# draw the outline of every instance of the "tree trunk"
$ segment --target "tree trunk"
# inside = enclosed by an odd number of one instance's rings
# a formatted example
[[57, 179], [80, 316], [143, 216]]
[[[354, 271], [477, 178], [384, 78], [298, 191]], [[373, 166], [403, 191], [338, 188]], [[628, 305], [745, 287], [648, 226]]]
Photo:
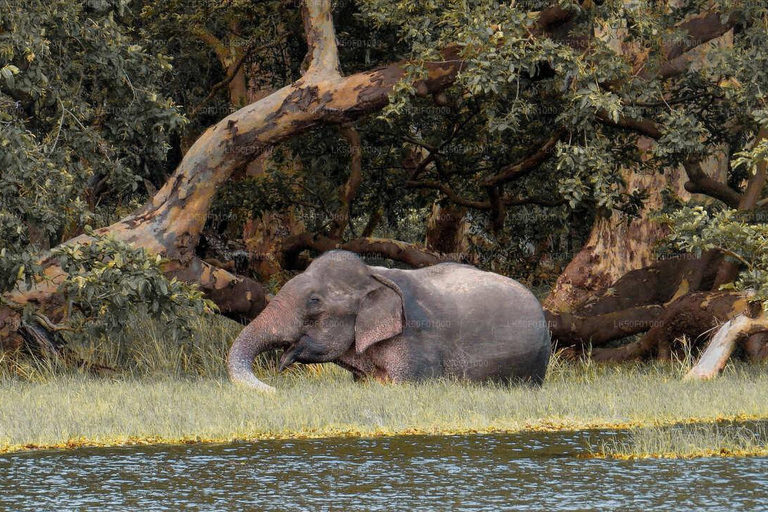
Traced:
[[427, 221], [425, 246], [428, 250], [447, 255], [453, 255], [455, 260], [463, 260], [469, 248], [466, 237], [469, 227], [465, 218], [466, 208], [451, 204], [444, 206], [434, 203]]
[[243, 236], [246, 247], [251, 259], [250, 267], [256, 274], [260, 282], [266, 282], [284, 270], [282, 266], [283, 259], [282, 246], [282, 241], [306, 232], [306, 227], [296, 214], [295, 208], [291, 207], [287, 211], [277, 212], [265, 212], [260, 217], [246, 221]]
[[[650, 193], [639, 216], [628, 223], [622, 214], [614, 211], [608, 216], [597, 216], [587, 241], [558, 278], [554, 287], [544, 303], [545, 308], [554, 312], [565, 312], [575, 310], [630, 271], [649, 266], [655, 260], [654, 245], [667, 234], [666, 230], [650, 219], [651, 213], [661, 208], [663, 199], [661, 193], [667, 186], [684, 200], [690, 199], [690, 194], [684, 190], [685, 174], [681, 169], [673, 169], [661, 174], [642, 174], [627, 168], [624, 172], [626, 191], [644, 190]], [[650, 149], [650, 141], [644, 138], [641, 146], [645, 152]]]
[[[553, 289], [544, 303], [545, 308], [555, 312], [574, 310], [629, 271], [646, 267], [654, 261], [654, 245], [667, 234], [665, 230], [649, 219], [649, 214], [661, 207], [663, 198], [660, 192], [667, 188], [683, 200], [690, 200], [691, 194], [686, 188], [687, 175], [682, 168], [664, 170], [664, 174], [641, 174], [632, 169], [624, 169], [623, 174], [628, 194], [639, 189], [650, 193], [638, 218], [628, 223], [616, 212], [596, 218], [587, 242], [559, 277]], [[698, 42], [703, 43], [687, 51], [685, 57], [691, 68], [707, 66], [707, 51], [714, 46], [732, 45], [732, 31], [729, 29]], [[597, 30], [595, 36], [602, 39], [618, 53], [629, 56], [638, 54], [637, 48], [627, 47], [623, 36], [626, 29]], [[725, 182], [729, 163], [722, 153], [702, 163], [702, 170], [708, 177], [720, 182]], [[654, 141], [642, 136], [638, 142], [638, 148], [643, 155], [649, 155]], [[685, 2], [674, 0], [669, 4], [681, 4]]]

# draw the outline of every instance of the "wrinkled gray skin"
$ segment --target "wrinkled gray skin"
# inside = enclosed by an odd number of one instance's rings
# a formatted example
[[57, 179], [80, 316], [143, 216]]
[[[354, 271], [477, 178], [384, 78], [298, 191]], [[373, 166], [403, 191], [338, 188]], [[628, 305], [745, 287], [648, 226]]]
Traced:
[[346, 251], [330, 251], [313, 261], [306, 271], [288, 282], [257, 318], [242, 331], [231, 348], [228, 359], [228, 370], [232, 382], [266, 391], [275, 390], [256, 378], [252, 370], [252, 361], [261, 352], [282, 348], [281, 370], [294, 362], [309, 363], [333, 362], [352, 372], [356, 378], [371, 376], [383, 381], [403, 382], [442, 377], [452, 377], [477, 381], [520, 381], [542, 383], [550, 355], [550, 339], [541, 305], [525, 287], [511, 279], [461, 264], [445, 263], [418, 270], [402, 270], [368, 266], [354, 254]]

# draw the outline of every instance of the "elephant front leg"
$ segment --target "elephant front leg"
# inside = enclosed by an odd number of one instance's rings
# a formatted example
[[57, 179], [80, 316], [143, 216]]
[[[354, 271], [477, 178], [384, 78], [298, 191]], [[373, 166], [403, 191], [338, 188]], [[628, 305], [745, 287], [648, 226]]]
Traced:
[[353, 374], [353, 380], [356, 382], [360, 382], [372, 377], [376, 377], [377, 369], [371, 360], [366, 355], [357, 353], [353, 346], [337, 361], [334, 362], [339, 366], [349, 371]]
[[[373, 378], [382, 383], [394, 383], [420, 380], [425, 370], [431, 370], [427, 365], [419, 365], [421, 357], [409, 357], [405, 344], [401, 342], [395, 343], [391, 342], [372, 347], [362, 354], [357, 353], [355, 346], [351, 348], [335, 363], [353, 373], [356, 382], [368, 378]], [[416, 359], [415, 363], [410, 359]]]

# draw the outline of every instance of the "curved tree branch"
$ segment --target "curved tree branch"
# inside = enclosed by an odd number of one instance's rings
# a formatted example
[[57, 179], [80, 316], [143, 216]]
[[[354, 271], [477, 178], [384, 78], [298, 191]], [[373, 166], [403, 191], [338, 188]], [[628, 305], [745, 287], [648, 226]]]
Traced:
[[690, 158], [682, 163], [689, 180], [684, 186], [687, 191], [693, 194], [694, 193], [704, 194], [719, 200], [732, 208], [737, 208], [741, 200], [741, 195], [726, 185], [708, 176], [702, 168], [698, 159], [694, 158]]
[[[308, 1], [307, 25], [311, 32], [313, 64], [301, 79], [235, 112], [207, 130], [191, 147], [170, 179], [143, 207], [110, 226], [96, 231], [100, 235], [109, 234], [122, 241], [141, 247], [170, 261], [168, 272], [182, 273], [197, 282], [205, 272], [190, 271], [184, 274], [184, 268], [201, 266], [196, 260], [195, 250], [216, 191], [232, 174], [273, 145], [325, 123], [340, 123], [352, 121], [384, 107], [394, 86], [405, 74], [406, 61], [341, 78], [334, 63], [335, 47], [329, 0]], [[54, 302], [58, 285], [67, 276], [55, 260], [50, 258], [41, 261], [47, 278], [28, 287], [23, 283], [5, 297], [19, 305], [33, 302], [43, 310]], [[417, 83], [430, 94], [440, 92], [453, 83], [461, 63], [454, 48], [444, 51], [442, 61], [426, 64], [426, 78]], [[92, 239], [84, 235], [65, 242], [87, 244]], [[18, 312], [8, 312], [9, 316], [18, 317]]]
[[480, 210], [490, 210], [491, 206], [489, 201], [476, 201], [467, 199], [459, 196], [452, 188], [449, 184], [433, 180], [410, 180], [406, 182], [406, 186], [423, 189], [431, 189], [439, 191], [444, 195], [452, 202], [458, 205]]
[[502, 168], [499, 173], [483, 181], [483, 186], [488, 187], [494, 187], [523, 176], [537, 167], [542, 163], [550, 156], [555, 145], [565, 132], [563, 129], [558, 129], [535, 151], [531, 153], [522, 160], [514, 164], [508, 165]]
[[629, 130], [658, 141], [662, 137], [662, 133], [656, 123], [650, 120], [644, 119], [633, 119], [625, 116], [621, 116], [616, 120], [611, 118], [606, 111], [599, 111], [595, 117], [604, 124]]
[[223, 42], [205, 27], [201, 25], [195, 25], [191, 30], [192, 34], [196, 36], [214, 51], [221, 64], [225, 69], [229, 66], [230, 54]]
[[215, 84], [207, 96], [190, 110], [189, 117], [194, 116], [223, 89], [227, 87], [237, 76], [244, 64], [251, 55], [272, 47], [286, 39], [284, 34], [275, 41], [257, 47], [250, 45], [244, 50], [235, 63], [232, 64], [227, 70], [227, 75], [225, 79]]
[[309, 249], [321, 252], [337, 249], [347, 250], [361, 255], [382, 257], [405, 263], [414, 268], [420, 268], [447, 261], [455, 261], [447, 257], [428, 250], [421, 245], [409, 243], [391, 239], [373, 238], [357, 238], [344, 243], [321, 235], [310, 233], [303, 233], [288, 238], [283, 241], [282, 250], [286, 264], [286, 268], [291, 268], [294, 264], [299, 253], [304, 250]]
[[[449, 184], [433, 180], [408, 180], [405, 185], [413, 188], [430, 189], [441, 192], [448, 200], [457, 205], [479, 210], [487, 211], [492, 209], [492, 205], [490, 201], [478, 201], [465, 198], [458, 195]], [[567, 203], [566, 199], [533, 196], [529, 197], [514, 197], [509, 194], [499, 197], [500, 204], [507, 206], [511, 206], [534, 205], [546, 207], [553, 207], [560, 206]]]
[[741, 16], [739, 12], [734, 12], [724, 20], [721, 11], [711, 10], [693, 16], [675, 27], [680, 34], [675, 43], [664, 45], [662, 51], [662, 62], [659, 68], [646, 68], [638, 75], [645, 80], [657, 78], [667, 79], [676, 76], [684, 72], [695, 59], [693, 50], [723, 35], [734, 27], [739, 21]]

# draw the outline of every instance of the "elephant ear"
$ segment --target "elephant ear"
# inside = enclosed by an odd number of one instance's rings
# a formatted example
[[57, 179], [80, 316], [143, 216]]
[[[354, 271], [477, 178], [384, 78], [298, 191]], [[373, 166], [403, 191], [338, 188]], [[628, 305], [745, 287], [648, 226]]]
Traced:
[[405, 321], [402, 293], [399, 287], [392, 281], [382, 276], [374, 274], [374, 278], [377, 282], [377, 286], [364, 297], [357, 315], [355, 326], [355, 343], [357, 352], [362, 353], [374, 344], [402, 333]]

